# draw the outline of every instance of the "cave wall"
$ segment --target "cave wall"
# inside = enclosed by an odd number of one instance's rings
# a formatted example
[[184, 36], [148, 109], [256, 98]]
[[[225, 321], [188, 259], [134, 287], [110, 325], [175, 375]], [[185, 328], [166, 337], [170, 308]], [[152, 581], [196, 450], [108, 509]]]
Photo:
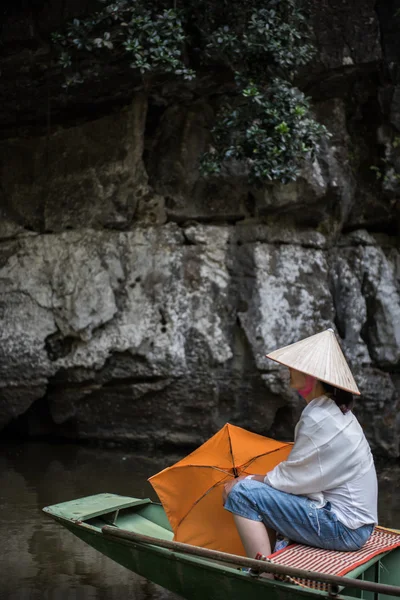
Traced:
[[[86, 85], [66, 96], [46, 60], [46, 34], [78, 8], [54, 1], [50, 13], [39, 0], [30, 10], [8, 10], [2, 32], [7, 50], [0, 62], [5, 78], [0, 124], [0, 375], [0, 427], [5, 432], [123, 441], [144, 445], [196, 445], [229, 421], [261, 433], [289, 439], [303, 404], [288, 387], [286, 372], [265, 359], [266, 352], [334, 325], [362, 393], [356, 412], [376, 453], [399, 457], [400, 317], [399, 185], [390, 170], [400, 159], [400, 149], [392, 145], [400, 129], [397, 2], [341, 2], [309, 2], [319, 52], [312, 66], [300, 75], [299, 84], [313, 98], [315, 113], [333, 135], [313, 164], [307, 165], [297, 183], [253, 188], [238, 167], [206, 180], [198, 175], [199, 158], [208, 141], [215, 111], [215, 95], [223, 93], [223, 84], [207, 76], [185, 89], [172, 81], [145, 95], [134, 80], [117, 86], [122, 74], [115, 72], [89, 90]], [[371, 166], [382, 164], [383, 178], [378, 180]]]

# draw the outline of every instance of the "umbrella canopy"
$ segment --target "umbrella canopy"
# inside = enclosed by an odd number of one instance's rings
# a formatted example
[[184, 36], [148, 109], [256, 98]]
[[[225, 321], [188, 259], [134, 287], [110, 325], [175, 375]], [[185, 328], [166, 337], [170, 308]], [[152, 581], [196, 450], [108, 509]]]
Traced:
[[226, 424], [220, 431], [192, 453], [174, 465], [163, 470], [149, 479], [163, 506], [174, 532], [174, 540], [198, 546], [241, 555], [246, 555], [235, 526], [232, 514], [223, 508], [222, 499], [223, 485], [233, 478], [241, 475], [265, 474], [288, 456], [292, 447], [292, 443], [284, 443], [249, 432], [239, 427]]

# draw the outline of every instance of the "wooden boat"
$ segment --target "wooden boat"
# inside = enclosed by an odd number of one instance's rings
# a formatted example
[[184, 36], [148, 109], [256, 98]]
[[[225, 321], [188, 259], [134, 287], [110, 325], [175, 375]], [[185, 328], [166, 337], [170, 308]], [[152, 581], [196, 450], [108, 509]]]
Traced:
[[[400, 547], [377, 556], [342, 577], [292, 569], [237, 556], [173, 542], [173, 534], [162, 506], [147, 499], [139, 499], [104, 493], [43, 508], [44, 512], [85, 542], [121, 565], [161, 586], [189, 600], [241, 600], [248, 597], [254, 600], [300, 600], [305, 597], [337, 596], [342, 599], [359, 598], [363, 600], [379, 600], [379, 595], [391, 599], [400, 596]], [[269, 579], [256, 575], [262, 571], [268, 571], [298, 577], [306, 575], [308, 579], [329, 583], [329, 591], [325, 592], [297, 586], [291, 583]], [[243, 571], [239, 567], [252, 567], [254, 572]]]

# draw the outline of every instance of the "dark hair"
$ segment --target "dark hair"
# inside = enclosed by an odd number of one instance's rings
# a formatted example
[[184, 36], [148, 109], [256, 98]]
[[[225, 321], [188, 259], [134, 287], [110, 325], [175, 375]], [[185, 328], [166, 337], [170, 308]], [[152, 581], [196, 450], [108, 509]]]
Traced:
[[345, 390], [340, 389], [329, 384], [324, 382], [321, 382], [324, 388], [327, 393], [334, 401], [341, 410], [344, 415], [353, 408], [354, 402], [353, 395], [349, 392]]

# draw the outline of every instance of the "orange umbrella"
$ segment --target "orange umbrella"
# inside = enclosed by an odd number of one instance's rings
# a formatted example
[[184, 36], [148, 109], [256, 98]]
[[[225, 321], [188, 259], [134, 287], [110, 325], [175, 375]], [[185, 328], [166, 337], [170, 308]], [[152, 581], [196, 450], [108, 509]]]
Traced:
[[233, 478], [242, 475], [266, 473], [289, 455], [292, 447], [292, 443], [284, 443], [249, 432], [239, 427], [226, 424], [220, 431], [192, 453], [174, 465], [163, 470], [149, 479], [160, 499], [174, 532], [174, 540], [202, 547], [242, 555], [246, 554], [236, 529], [232, 514], [223, 508], [222, 499], [223, 485]]

